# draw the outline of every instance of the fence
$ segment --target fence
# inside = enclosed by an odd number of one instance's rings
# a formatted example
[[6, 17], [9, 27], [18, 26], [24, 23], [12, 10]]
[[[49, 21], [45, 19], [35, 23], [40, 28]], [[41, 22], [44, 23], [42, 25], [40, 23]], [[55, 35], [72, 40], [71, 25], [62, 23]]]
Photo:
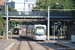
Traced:
[[[8, 14], [10, 16], [48, 16], [48, 12], [46, 11], [9, 11]], [[73, 16], [72, 11], [51, 11], [50, 14], [52, 16], [72, 16], [72, 14]], [[2, 11], [1, 13], [4, 17], [5, 15], [5, 11]]]

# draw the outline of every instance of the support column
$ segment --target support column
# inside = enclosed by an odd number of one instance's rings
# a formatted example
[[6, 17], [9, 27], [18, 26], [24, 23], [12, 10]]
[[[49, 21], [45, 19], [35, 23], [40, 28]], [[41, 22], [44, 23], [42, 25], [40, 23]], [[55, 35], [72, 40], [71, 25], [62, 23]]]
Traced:
[[8, 41], [8, 4], [7, 6], [7, 11], [6, 15], [7, 13], [6, 22], [6, 38]]
[[65, 20], [64, 22], [64, 39], [65, 37]]

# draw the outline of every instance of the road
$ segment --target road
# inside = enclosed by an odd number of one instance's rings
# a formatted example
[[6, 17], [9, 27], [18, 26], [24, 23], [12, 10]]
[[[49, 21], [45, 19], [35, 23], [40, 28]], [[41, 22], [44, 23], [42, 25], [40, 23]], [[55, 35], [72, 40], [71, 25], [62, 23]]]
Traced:
[[[12, 38], [16, 40], [14, 45], [12, 46], [11, 50], [63, 50], [63, 47], [58, 46], [54, 44], [54, 42], [41, 41], [36, 41], [29, 39], [25, 38], [21, 38], [17, 35], [13, 35], [12, 37], [14, 37]], [[64, 50], [66, 50], [65, 48]]]

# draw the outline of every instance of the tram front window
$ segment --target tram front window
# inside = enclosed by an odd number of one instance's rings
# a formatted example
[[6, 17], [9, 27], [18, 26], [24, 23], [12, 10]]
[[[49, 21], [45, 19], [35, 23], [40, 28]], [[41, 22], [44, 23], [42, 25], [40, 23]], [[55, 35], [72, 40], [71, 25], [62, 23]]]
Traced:
[[44, 29], [36, 29], [36, 35], [37, 35], [41, 36], [45, 34], [45, 33]]

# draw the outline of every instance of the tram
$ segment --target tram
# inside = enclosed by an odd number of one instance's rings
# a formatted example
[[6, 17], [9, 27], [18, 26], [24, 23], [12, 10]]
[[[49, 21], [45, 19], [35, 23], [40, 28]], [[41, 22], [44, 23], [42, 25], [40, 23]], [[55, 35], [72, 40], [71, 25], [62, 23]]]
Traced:
[[30, 38], [36, 40], [46, 40], [46, 25], [20, 25], [19, 30], [19, 36], [21, 37], [25, 37]]

